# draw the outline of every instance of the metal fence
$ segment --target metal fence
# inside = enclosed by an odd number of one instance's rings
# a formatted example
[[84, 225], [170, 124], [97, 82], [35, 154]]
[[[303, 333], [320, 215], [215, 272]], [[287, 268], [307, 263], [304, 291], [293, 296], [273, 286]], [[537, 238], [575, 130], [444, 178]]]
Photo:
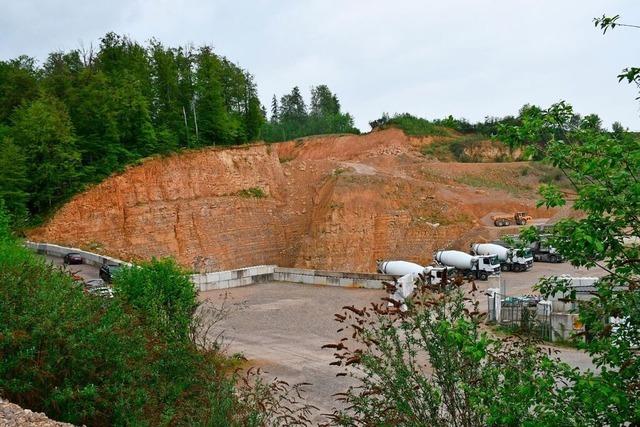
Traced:
[[535, 335], [544, 340], [552, 340], [551, 314], [551, 304], [545, 301], [542, 301], [540, 297], [533, 296], [513, 297], [507, 297], [495, 292], [492, 302], [490, 298], [489, 311], [489, 318], [495, 321], [500, 325], [518, 332]]

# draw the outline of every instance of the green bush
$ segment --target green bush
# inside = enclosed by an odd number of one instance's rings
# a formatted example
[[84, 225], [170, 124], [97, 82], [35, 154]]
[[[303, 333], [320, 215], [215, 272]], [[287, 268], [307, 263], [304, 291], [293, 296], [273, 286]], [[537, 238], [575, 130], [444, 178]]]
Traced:
[[250, 188], [241, 190], [237, 194], [242, 197], [251, 198], [266, 198], [267, 196], [266, 192], [261, 188], [259, 187], [252, 187]]
[[451, 133], [446, 128], [437, 125], [425, 119], [416, 117], [408, 113], [397, 114], [390, 118], [384, 115], [381, 119], [371, 122], [371, 125], [377, 127], [384, 129], [391, 127], [396, 127], [404, 131], [407, 135], [416, 136], [447, 136]]
[[418, 280], [416, 291], [407, 302], [408, 310], [403, 312], [394, 307], [373, 305], [362, 309], [347, 307], [335, 317], [341, 325], [342, 337], [338, 343], [324, 346], [335, 351], [336, 365], [349, 368], [357, 383], [340, 395], [343, 409], [334, 410], [332, 417], [335, 424], [349, 426], [473, 426], [496, 425], [580, 425], [581, 418], [565, 414], [566, 403], [556, 385], [571, 369], [565, 364], [554, 362], [552, 358], [537, 349], [534, 342], [527, 340], [496, 339], [483, 330], [479, 312], [470, 310], [472, 304], [464, 304], [469, 298], [459, 287], [461, 283], [453, 281], [446, 286], [432, 286]]
[[195, 344], [190, 335], [196, 323], [193, 314], [197, 306], [196, 295], [190, 282], [172, 260], [162, 260], [125, 270], [117, 277], [115, 298], [109, 299], [85, 294], [69, 275], [49, 265], [17, 244], [3, 225], [0, 236], [0, 395], [29, 409], [40, 411], [57, 420], [94, 426], [119, 425], [153, 426], [160, 425], [262, 425], [277, 416], [273, 411], [282, 409], [279, 398], [269, 383], [263, 384], [259, 393], [248, 385], [237, 388], [238, 375], [231, 372], [236, 363], [217, 351], [207, 350]]
[[197, 305], [197, 292], [185, 272], [171, 259], [158, 260], [154, 259], [150, 262], [136, 267], [124, 269], [118, 273], [114, 283], [115, 289], [119, 296], [128, 304], [144, 315], [143, 319], [149, 326], [159, 331], [170, 339], [185, 340], [189, 339], [190, 327]]

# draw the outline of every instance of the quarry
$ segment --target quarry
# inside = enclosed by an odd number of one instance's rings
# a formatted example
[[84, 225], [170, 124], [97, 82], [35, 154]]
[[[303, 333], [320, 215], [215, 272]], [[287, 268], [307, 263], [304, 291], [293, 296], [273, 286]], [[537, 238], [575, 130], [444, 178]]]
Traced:
[[[31, 247], [59, 264], [65, 253], [79, 251], [88, 265], [79, 273], [86, 279], [97, 277], [94, 269], [105, 263], [147, 260], [153, 257], [173, 256], [190, 271], [204, 307], [226, 304], [232, 309], [210, 333], [228, 352], [242, 354], [249, 364], [292, 383], [311, 382], [308, 400], [326, 413], [333, 405], [333, 396], [351, 383], [349, 379], [333, 380], [338, 370], [330, 365], [332, 353], [320, 348], [335, 336], [334, 313], [346, 306], [365, 306], [389, 296], [384, 284], [402, 283], [405, 273], [413, 271], [411, 290], [416, 274], [432, 270], [434, 281], [443, 267], [422, 267], [443, 259], [445, 254], [466, 260], [495, 257], [495, 246], [509, 253], [509, 261], [501, 267], [497, 258], [485, 273], [476, 270], [477, 287], [488, 296], [479, 300], [496, 322], [496, 302], [533, 293], [533, 285], [543, 276], [562, 274], [585, 276], [599, 274], [595, 270], [576, 269], [565, 263], [531, 263], [532, 258], [516, 262], [515, 252], [490, 243], [520, 230], [519, 224], [495, 224], [497, 216], [506, 217], [511, 212], [528, 212], [529, 223], [543, 227], [568, 214], [566, 210], [536, 208], [536, 188], [551, 172], [532, 162], [494, 162], [499, 153], [490, 152], [484, 162], [466, 163], [441, 161], [424, 155], [424, 146], [446, 143], [447, 137], [410, 137], [395, 128], [358, 136], [322, 136], [275, 144], [258, 144], [229, 148], [211, 148], [147, 160], [76, 196], [44, 225], [28, 234]], [[576, 367], [591, 368], [590, 360], [577, 350], [563, 348], [561, 357]]]
[[446, 143], [451, 137], [409, 137], [397, 128], [360, 135], [312, 137], [281, 143], [205, 149], [149, 159], [114, 176], [76, 196], [41, 227], [27, 232], [30, 240], [72, 246], [107, 254], [129, 261], [172, 256], [183, 266], [196, 272], [210, 272], [257, 265], [268, 265], [354, 272], [375, 272], [377, 259], [403, 259], [426, 265], [438, 249], [468, 250], [469, 244], [496, 239], [503, 234], [517, 232], [517, 226], [496, 228], [491, 219], [495, 214], [526, 211], [534, 218], [533, 223], [547, 223], [563, 213], [556, 210], [535, 208], [539, 181], [550, 178], [548, 169], [531, 162], [494, 162], [507, 151], [488, 144], [485, 161], [478, 163], [443, 162], [423, 154], [425, 147]]

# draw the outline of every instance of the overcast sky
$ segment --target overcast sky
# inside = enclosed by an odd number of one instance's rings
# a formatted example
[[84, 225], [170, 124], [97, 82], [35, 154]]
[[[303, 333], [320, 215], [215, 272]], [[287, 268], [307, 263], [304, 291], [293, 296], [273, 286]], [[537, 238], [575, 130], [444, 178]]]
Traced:
[[324, 83], [337, 93], [344, 109], [352, 113], [360, 130], [369, 131], [368, 122], [386, 112], [409, 112], [427, 118], [439, 118], [450, 114], [476, 121], [488, 116], [514, 114], [525, 102], [546, 106], [559, 100], [568, 100], [579, 113], [597, 112], [607, 125], [617, 120], [634, 130], [640, 130], [640, 105], [636, 88], [617, 82], [616, 75], [626, 66], [640, 66], [640, 30], [617, 28], [604, 36], [593, 25], [592, 18], [606, 13], [623, 15], [621, 21], [640, 25], [640, 1], [636, 0], [285, 0], [171, 0], [19, 0], [0, 0], [0, 59], [10, 59], [23, 53], [43, 60], [49, 52], [99, 44], [99, 37], [112, 30], [143, 42], [154, 36], [167, 45], [208, 44], [255, 75], [262, 101], [267, 106], [273, 93], [279, 96], [297, 84], [307, 96], [310, 86]]

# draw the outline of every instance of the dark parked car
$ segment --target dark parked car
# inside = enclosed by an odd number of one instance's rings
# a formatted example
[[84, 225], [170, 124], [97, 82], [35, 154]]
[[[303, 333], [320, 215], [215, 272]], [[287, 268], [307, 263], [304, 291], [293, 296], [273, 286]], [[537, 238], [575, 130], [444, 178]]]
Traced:
[[104, 280], [104, 282], [109, 283], [113, 280], [113, 276], [119, 271], [121, 267], [120, 265], [110, 264], [103, 264], [100, 269], [99, 274], [100, 278]]
[[64, 265], [65, 264], [70, 265], [75, 264], [75, 265], [84, 263], [84, 260], [80, 253], [67, 253], [63, 258]]
[[85, 282], [84, 283], [84, 287], [87, 291], [94, 288], [100, 288], [106, 286], [106, 283], [101, 279], [92, 279]]

